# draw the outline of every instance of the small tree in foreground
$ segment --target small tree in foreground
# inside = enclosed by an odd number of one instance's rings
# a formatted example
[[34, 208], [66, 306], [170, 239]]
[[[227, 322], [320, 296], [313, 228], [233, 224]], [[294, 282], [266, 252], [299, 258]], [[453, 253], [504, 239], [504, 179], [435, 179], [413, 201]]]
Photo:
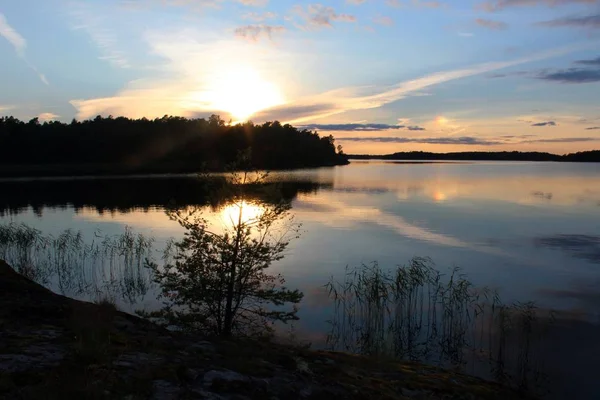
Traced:
[[[252, 202], [247, 194], [252, 191], [267, 190], [266, 175], [245, 168], [242, 172], [231, 172], [218, 193], [231, 201], [223, 210], [220, 216], [225, 224], [211, 223], [199, 209], [170, 211], [168, 215], [186, 229], [184, 238], [175, 244], [174, 263], [160, 267], [155, 264], [150, 264], [155, 280], [161, 287], [161, 297], [165, 300], [163, 309], [150, 315], [159, 318], [166, 324], [189, 330], [222, 336], [264, 333], [273, 322], [296, 320], [297, 305], [304, 295], [297, 290], [289, 290], [284, 285], [285, 281], [280, 274], [270, 274], [268, 270], [272, 263], [281, 259], [291, 239], [297, 236], [299, 226], [293, 223], [293, 218], [289, 213], [290, 203], [281, 201]], [[282, 309], [288, 302], [294, 304], [291, 309]]]

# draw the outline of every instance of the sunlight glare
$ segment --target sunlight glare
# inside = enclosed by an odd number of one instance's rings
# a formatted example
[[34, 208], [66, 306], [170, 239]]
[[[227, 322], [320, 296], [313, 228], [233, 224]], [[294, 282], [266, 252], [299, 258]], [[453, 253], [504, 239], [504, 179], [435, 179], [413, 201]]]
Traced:
[[220, 71], [216, 71], [211, 77], [209, 86], [205, 90], [192, 93], [189, 100], [193, 103], [199, 103], [205, 108], [227, 112], [239, 122], [247, 121], [253, 114], [259, 111], [283, 104], [284, 100], [279, 88], [275, 83], [265, 80], [253, 67], [241, 65], [243, 66], [227, 67]]
[[250, 223], [254, 222], [261, 217], [264, 212], [264, 208], [256, 204], [246, 202], [243, 200], [241, 204], [233, 203], [228, 205], [221, 210], [220, 215], [221, 219], [227, 227], [232, 227], [238, 223], [240, 208], [242, 208], [242, 223]]

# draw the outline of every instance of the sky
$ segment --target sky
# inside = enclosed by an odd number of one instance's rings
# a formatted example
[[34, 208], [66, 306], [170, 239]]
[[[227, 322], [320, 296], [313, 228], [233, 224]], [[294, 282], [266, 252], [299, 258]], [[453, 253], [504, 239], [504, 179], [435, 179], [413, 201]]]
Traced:
[[333, 135], [346, 153], [384, 154], [399, 151], [547, 151], [561, 154], [600, 148], [600, 0], [324, 0], [320, 3], [305, 0], [0, 0], [0, 115], [12, 115], [26, 121], [37, 116], [40, 121], [86, 119], [99, 115], [157, 118], [168, 114], [193, 118], [217, 114], [232, 123], [251, 120], [257, 123], [276, 120]]

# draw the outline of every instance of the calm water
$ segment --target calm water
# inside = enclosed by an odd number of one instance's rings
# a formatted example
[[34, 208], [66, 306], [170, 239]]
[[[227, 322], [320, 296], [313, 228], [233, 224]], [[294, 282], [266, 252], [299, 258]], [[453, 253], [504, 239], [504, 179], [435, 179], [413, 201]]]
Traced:
[[[296, 220], [303, 223], [303, 235], [290, 246], [287, 256], [273, 267], [286, 275], [288, 286], [302, 289], [306, 296], [301, 308], [298, 331], [315, 342], [322, 340], [330, 316], [327, 299], [322, 287], [331, 276], [341, 277], [345, 267], [376, 261], [387, 268], [404, 263], [414, 256], [429, 256], [442, 271], [457, 265], [477, 284], [498, 288], [504, 301], [536, 301], [540, 307], [569, 311], [579, 330], [565, 324], [565, 333], [557, 343], [564, 343], [564, 338], [577, 336], [580, 346], [552, 348], [560, 360], [576, 360], [582, 370], [569, 379], [575, 386], [591, 388], [586, 372], [595, 370], [593, 359], [600, 354], [595, 337], [600, 316], [600, 164], [476, 162], [472, 163], [430, 163], [354, 162], [347, 166], [272, 174], [272, 178], [284, 182], [285, 194], [291, 199]], [[125, 226], [155, 236], [159, 245], [171, 237], [181, 237], [182, 230], [164, 214], [164, 206], [170, 202], [182, 205], [203, 204], [202, 195], [195, 177], [165, 177], [160, 178], [29, 181], [0, 181], [0, 222], [22, 222], [48, 233], [56, 234], [67, 228], [80, 230], [90, 239], [99, 230], [103, 233], [122, 233]], [[152, 307], [157, 303], [150, 293], [140, 300], [133, 308]], [[217, 217], [228, 211], [210, 210]]]

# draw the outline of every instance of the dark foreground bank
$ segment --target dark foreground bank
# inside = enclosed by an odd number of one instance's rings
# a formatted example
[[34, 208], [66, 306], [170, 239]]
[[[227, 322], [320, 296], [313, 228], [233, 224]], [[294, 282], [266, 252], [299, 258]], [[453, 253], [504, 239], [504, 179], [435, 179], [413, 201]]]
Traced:
[[56, 399], [75, 398], [98, 399], [409, 399], [519, 399], [518, 394], [497, 384], [449, 371], [414, 363], [377, 360], [340, 353], [315, 351], [258, 340], [207, 340], [164, 330], [144, 320], [118, 311], [110, 304], [95, 304], [77, 301], [53, 293], [13, 271], [6, 263], [0, 261], [0, 387], [0, 399]]

